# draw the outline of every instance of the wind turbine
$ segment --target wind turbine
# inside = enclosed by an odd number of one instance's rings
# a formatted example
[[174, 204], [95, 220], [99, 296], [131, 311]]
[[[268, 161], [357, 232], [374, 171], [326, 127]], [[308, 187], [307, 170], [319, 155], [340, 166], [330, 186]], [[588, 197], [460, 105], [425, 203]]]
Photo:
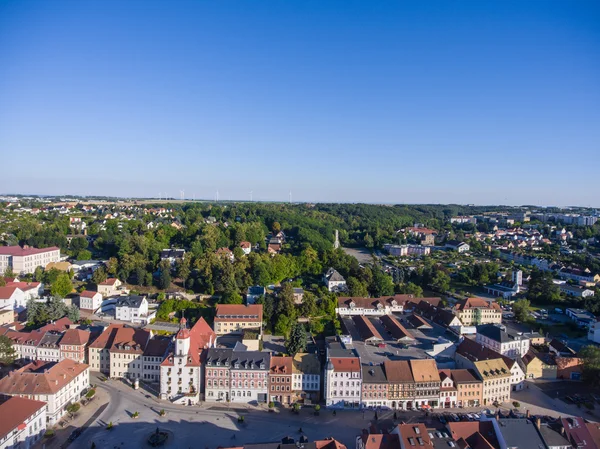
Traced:
[[180, 190], [180, 199], [183, 200], [185, 199], [185, 190]]

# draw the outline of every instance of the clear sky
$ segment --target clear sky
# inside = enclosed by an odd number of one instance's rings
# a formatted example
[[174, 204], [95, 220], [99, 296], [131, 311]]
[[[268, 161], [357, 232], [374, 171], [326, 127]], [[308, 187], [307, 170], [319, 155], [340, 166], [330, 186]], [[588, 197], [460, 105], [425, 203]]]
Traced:
[[97, 194], [128, 196], [177, 196], [183, 188], [187, 197], [233, 199], [267, 200], [287, 200], [291, 190], [294, 200], [352, 202], [600, 205], [600, 2], [524, 0], [365, 1], [291, 0], [252, 1], [0, 0], [0, 193]]

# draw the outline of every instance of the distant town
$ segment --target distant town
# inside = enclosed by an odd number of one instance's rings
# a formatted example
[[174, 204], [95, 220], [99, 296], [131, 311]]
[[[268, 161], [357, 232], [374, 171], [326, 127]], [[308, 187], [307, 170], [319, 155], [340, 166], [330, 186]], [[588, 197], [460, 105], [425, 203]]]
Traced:
[[590, 208], [509, 207], [505, 206], [322, 204], [44, 197], [0, 196], [0, 448], [95, 448], [132, 447], [406, 449], [412, 447], [478, 449], [600, 449], [600, 301], [600, 211]]

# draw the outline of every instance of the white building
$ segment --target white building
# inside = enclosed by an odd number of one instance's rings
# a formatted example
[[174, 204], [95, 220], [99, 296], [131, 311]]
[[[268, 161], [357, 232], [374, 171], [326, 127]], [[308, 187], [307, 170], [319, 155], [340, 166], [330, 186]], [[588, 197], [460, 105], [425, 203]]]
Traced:
[[47, 425], [55, 425], [66, 413], [66, 406], [79, 400], [84, 392], [89, 386], [89, 366], [67, 359], [56, 363], [34, 362], [27, 365], [18, 370], [13, 371], [0, 380], [0, 395], [25, 397], [47, 403], [46, 412]]
[[117, 320], [129, 322], [136, 324], [145, 324], [149, 321], [148, 314], [148, 302], [145, 296], [137, 296], [133, 295], [131, 296], [123, 297], [118, 299], [115, 308], [115, 317]]
[[314, 403], [318, 402], [320, 398], [320, 391], [321, 365], [318, 358], [315, 354], [305, 353], [298, 353], [293, 357], [292, 374], [292, 389], [297, 399], [306, 401], [308, 400]]
[[338, 305], [336, 308], [336, 313], [342, 316], [364, 315], [373, 316], [379, 316], [388, 315], [392, 313], [403, 313], [405, 303], [415, 298], [411, 295], [395, 295], [395, 296], [376, 298], [344, 297], [338, 297]]
[[330, 357], [326, 363], [324, 385], [324, 392], [326, 407], [331, 408], [360, 408], [361, 401], [362, 381], [360, 359], [357, 357]]
[[8, 282], [5, 287], [16, 287], [23, 291], [25, 301], [32, 299], [37, 299], [44, 294], [44, 285], [40, 282]]
[[482, 325], [477, 327], [476, 342], [500, 354], [508, 357], [512, 359], [516, 359], [523, 356], [528, 352], [530, 345], [530, 340], [524, 336], [506, 332], [502, 327], [492, 324]]
[[87, 290], [80, 293], [79, 300], [79, 308], [85, 310], [94, 311], [98, 309], [101, 305], [103, 300], [103, 296], [99, 292], [89, 291]]
[[57, 362], [61, 360], [61, 354], [59, 342], [62, 338], [62, 334], [57, 332], [46, 332], [42, 338], [37, 346], [36, 351], [36, 360], [40, 361], [49, 362]]
[[40, 249], [35, 248], [15, 246], [5, 246], [0, 248], [0, 273], [5, 273], [9, 267], [16, 275], [33, 273], [38, 266], [43, 268], [49, 263], [60, 261], [60, 249], [57, 247], [52, 247]]
[[559, 286], [560, 291], [567, 296], [583, 298], [592, 297], [595, 295], [594, 290], [588, 289], [583, 287], [567, 285], [568, 284], [563, 284]]
[[12, 397], [0, 405], [0, 416], [2, 416], [2, 425], [0, 428], [0, 449], [30, 449], [43, 437], [46, 431], [46, 403], [41, 401], [18, 397]]
[[109, 278], [104, 281], [98, 284], [97, 285], [97, 291], [105, 297], [115, 295], [119, 293], [119, 289], [122, 285], [122, 283], [119, 279], [115, 278]]
[[26, 304], [25, 294], [22, 290], [17, 287], [11, 287], [5, 286], [0, 288], [0, 309], [4, 309], [21, 310], [25, 308]]
[[324, 280], [325, 284], [330, 292], [337, 292], [346, 291], [347, 287], [345, 278], [338, 272], [333, 268], [329, 268], [329, 269], [324, 276]]
[[401, 257], [415, 255], [415, 256], [428, 255], [431, 253], [431, 247], [427, 246], [407, 244], [405, 245], [399, 245], [385, 244], [384, 249], [392, 256]]
[[595, 321], [589, 326], [588, 333], [588, 340], [592, 341], [596, 343], [600, 343], [600, 323], [599, 321]]

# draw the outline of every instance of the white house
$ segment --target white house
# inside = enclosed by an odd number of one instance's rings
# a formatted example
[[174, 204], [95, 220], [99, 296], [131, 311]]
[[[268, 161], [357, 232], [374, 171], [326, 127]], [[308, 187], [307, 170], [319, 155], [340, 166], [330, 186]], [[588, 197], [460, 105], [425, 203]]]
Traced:
[[102, 282], [97, 285], [97, 291], [105, 297], [117, 294], [120, 286], [121, 287], [122, 283], [119, 279], [115, 278], [109, 278]]
[[447, 241], [445, 245], [446, 248], [456, 251], [460, 253], [468, 252], [470, 250], [470, 246], [467, 243], [458, 241]]
[[148, 321], [148, 302], [145, 296], [138, 296], [133, 295], [124, 297], [118, 299], [115, 308], [115, 317], [117, 320], [130, 322], [136, 324], [146, 324]]
[[330, 357], [327, 362], [325, 369], [324, 392], [326, 407], [331, 408], [360, 408], [361, 402], [362, 380], [360, 359], [357, 357]]
[[337, 292], [346, 291], [347, 289], [346, 281], [342, 275], [338, 271], [333, 268], [329, 268], [329, 269], [324, 276], [324, 280], [325, 284], [330, 292]]
[[68, 359], [56, 363], [34, 362], [12, 372], [0, 380], [0, 395], [25, 397], [47, 403], [46, 412], [47, 425], [56, 425], [66, 413], [65, 407], [69, 404], [78, 401], [89, 386], [89, 366]]
[[244, 253], [246, 255], [250, 254], [252, 247], [251, 243], [247, 241], [243, 241], [241, 242], [240, 243], [240, 247]]
[[44, 285], [40, 282], [8, 282], [5, 287], [16, 287], [20, 289], [24, 293], [25, 301], [32, 299], [37, 299], [44, 294]]
[[588, 335], [588, 340], [592, 341], [596, 343], [600, 343], [600, 323], [599, 321], [595, 321], [589, 326]]
[[16, 287], [11, 287], [5, 286], [0, 288], [0, 309], [11, 309], [15, 310], [24, 309], [26, 304], [26, 297], [24, 292], [20, 288]]
[[101, 305], [103, 300], [103, 296], [98, 292], [90, 291], [86, 290], [80, 293], [79, 302], [79, 308], [85, 310], [96, 311]]
[[522, 357], [528, 352], [530, 345], [530, 340], [525, 336], [507, 332], [499, 326], [492, 324], [477, 326], [476, 342], [484, 346], [512, 359]]
[[583, 298], [592, 297], [594, 296], [594, 291], [583, 287], [567, 285], [568, 284], [563, 284], [559, 286], [560, 291], [567, 296]]
[[0, 405], [0, 416], [2, 416], [2, 426], [0, 429], [0, 449], [30, 449], [43, 437], [46, 431], [46, 403], [44, 402], [15, 396], [10, 398]]

